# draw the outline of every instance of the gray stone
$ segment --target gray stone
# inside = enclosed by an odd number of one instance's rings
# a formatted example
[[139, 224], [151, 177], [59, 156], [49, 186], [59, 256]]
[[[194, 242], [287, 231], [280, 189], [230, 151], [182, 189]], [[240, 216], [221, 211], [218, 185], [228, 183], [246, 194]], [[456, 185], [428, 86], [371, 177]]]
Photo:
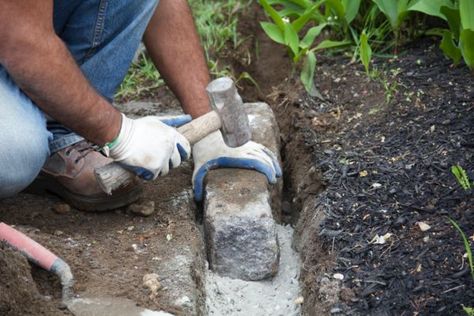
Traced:
[[[252, 170], [224, 169], [210, 171], [206, 180], [206, 194], [204, 204], [204, 228], [207, 244], [207, 253], [211, 269], [222, 276], [247, 280], [260, 280], [274, 276], [277, 272], [279, 260], [279, 249], [272, 209], [272, 198], [280, 196], [281, 182], [270, 190], [264, 175]], [[245, 104], [252, 130], [252, 139], [266, 146], [278, 155], [279, 144], [278, 129], [271, 109], [264, 103]]]

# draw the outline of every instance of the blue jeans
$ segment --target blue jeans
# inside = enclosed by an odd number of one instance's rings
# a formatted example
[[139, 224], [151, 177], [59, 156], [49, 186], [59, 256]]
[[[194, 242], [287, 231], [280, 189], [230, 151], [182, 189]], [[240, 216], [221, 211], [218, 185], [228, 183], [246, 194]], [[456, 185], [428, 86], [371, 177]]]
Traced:
[[[159, 0], [54, 0], [54, 25], [57, 35], [63, 40], [85, 76], [95, 89], [111, 102], [115, 92], [125, 76], [151, 17]], [[36, 177], [50, 154], [83, 140], [83, 138], [53, 120], [48, 120], [44, 114], [19, 88], [10, 77], [4, 68], [0, 65], [0, 198], [11, 196], [26, 188]]]

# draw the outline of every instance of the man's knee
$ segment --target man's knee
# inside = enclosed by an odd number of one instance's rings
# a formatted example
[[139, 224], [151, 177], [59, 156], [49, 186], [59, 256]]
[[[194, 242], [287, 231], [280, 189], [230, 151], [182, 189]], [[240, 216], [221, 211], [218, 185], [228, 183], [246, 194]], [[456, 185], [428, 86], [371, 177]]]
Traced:
[[15, 195], [27, 187], [36, 178], [49, 155], [48, 138], [47, 132], [41, 133], [36, 133], [32, 131], [7, 133], [3, 132], [0, 135], [1, 152], [0, 150], [0, 199]]

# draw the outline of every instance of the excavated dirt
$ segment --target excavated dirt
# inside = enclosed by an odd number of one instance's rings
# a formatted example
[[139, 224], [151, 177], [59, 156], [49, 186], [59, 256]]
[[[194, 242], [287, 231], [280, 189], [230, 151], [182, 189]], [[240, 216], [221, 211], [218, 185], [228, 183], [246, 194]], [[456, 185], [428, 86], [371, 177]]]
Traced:
[[[14, 226], [64, 259], [70, 265], [76, 281], [74, 290], [82, 297], [111, 296], [131, 299], [141, 306], [155, 310], [162, 310], [179, 315], [190, 315], [193, 308], [204, 307], [204, 294], [196, 292], [201, 280], [204, 263], [201, 233], [195, 223], [196, 214], [192, 197], [190, 180], [192, 171], [191, 165], [188, 163], [177, 169], [172, 170], [169, 175], [144, 186], [145, 193], [142, 200], [155, 202], [156, 212], [147, 218], [132, 213], [126, 208], [104, 213], [93, 213], [83, 212], [72, 209], [63, 213], [57, 213], [59, 199], [51, 195], [42, 196], [23, 194], [0, 202], [0, 221]], [[8, 315], [44, 315], [69, 314], [56, 308], [60, 302], [61, 287], [56, 277], [47, 272], [35, 267], [31, 267], [16, 255], [10, 260], [19, 261], [20, 272], [14, 269], [12, 274], [1, 265], [2, 278], [0, 296], [0, 311], [10, 311]], [[156, 295], [152, 295], [143, 285], [143, 276], [150, 273], [158, 273], [162, 288]], [[0, 253], [1, 260], [6, 260], [14, 253], [1, 248]], [[23, 301], [14, 298], [15, 293], [20, 293], [29, 304], [22, 304]], [[157, 103], [156, 109], [140, 109], [136, 111], [157, 111], [163, 107]], [[11, 296], [3, 290], [6, 285], [11, 292]], [[31, 269], [35, 283], [29, 277]], [[27, 311], [24, 306], [31, 306]]]
[[40, 295], [36, 284], [32, 277], [30, 266], [27, 261], [22, 255], [10, 248], [5, 243], [0, 243], [0, 315], [8, 316], [25, 315], [46, 315], [48, 316], [65, 315], [51, 299], [51, 297], [47, 297]]

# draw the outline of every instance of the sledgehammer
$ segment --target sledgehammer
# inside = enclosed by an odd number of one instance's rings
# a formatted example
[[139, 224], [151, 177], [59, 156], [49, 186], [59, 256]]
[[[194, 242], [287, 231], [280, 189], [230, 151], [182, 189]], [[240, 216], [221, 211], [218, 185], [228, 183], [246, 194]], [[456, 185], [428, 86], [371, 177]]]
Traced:
[[[192, 145], [211, 133], [219, 129], [221, 130], [224, 140], [229, 147], [237, 147], [243, 145], [251, 139], [251, 133], [248, 118], [241, 106], [242, 100], [238, 93], [234, 83], [229, 77], [223, 77], [213, 81], [207, 86], [206, 90], [210, 98], [212, 111], [178, 128], [178, 130]], [[100, 186], [107, 194], [111, 194], [113, 190], [132, 181], [137, 176], [132, 172], [123, 168], [119, 163], [112, 163], [95, 170], [96, 177]]]

